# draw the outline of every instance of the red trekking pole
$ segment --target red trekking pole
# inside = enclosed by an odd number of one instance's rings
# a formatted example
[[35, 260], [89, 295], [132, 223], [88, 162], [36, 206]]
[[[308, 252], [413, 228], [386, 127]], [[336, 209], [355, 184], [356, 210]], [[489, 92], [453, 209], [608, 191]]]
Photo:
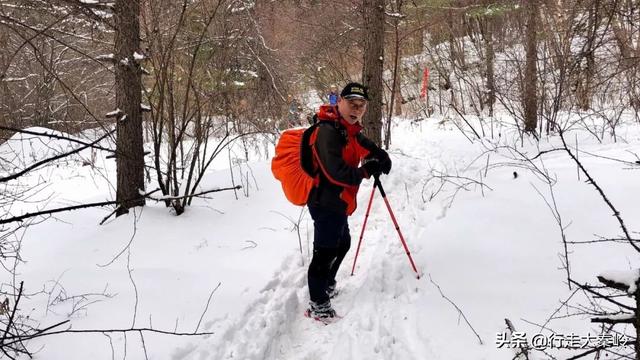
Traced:
[[374, 188], [377, 186], [384, 200], [392, 220], [396, 229], [398, 233], [402, 244], [408, 257], [413, 270], [416, 274], [418, 279], [420, 279], [420, 275], [411, 256], [411, 255], [405, 240], [400, 230], [400, 228], [397, 222], [393, 212], [387, 199], [386, 194], [379, 179], [379, 176], [375, 176]]
[[418, 279], [420, 279], [420, 275], [411, 256], [410, 252], [407, 245], [393, 212], [391, 208], [385, 192], [379, 179], [379, 175], [374, 175], [374, 185], [372, 193], [366, 214], [364, 223], [357, 249], [352, 270], [352, 276], [353, 274], [363, 235], [369, 214], [372, 202], [373, 197], [376, 187], [378, 188], [382, 196], [386, 206], [396, 229], [398, 233], [402, 244], [408, 257], [410, 264], [413, 270], [416, 274]]
[[353, 264], [351, 274], [353, 277], [356, 264], [364, 233], [372, 204], [372, 203], [376, 188], [374, 184], [366, 212], [365, 217], [358, 244]]

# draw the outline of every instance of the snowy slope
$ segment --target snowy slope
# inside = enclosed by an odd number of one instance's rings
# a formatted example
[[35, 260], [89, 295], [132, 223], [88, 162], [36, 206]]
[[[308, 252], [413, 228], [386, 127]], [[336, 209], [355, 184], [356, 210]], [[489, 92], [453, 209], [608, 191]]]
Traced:
[[[145, 333], [144, 349], [139, 334], [58, 335], [32, 342], [33, 347], [43, 346], [36, 359], [102, 359], [123, 358], [154, 359], [513, 359], [514, 349], [496, 348], [496, 333], [505, 330], [505, 318], [511, 319], [518, 330], [533, 334], [542, 330], [531, 323], [544, 324], [570, 293], [559, 255], [564, 249], [556, 221], [538, 191], [549, 199], [549, 187], [505, 149], [487, 152], [492, 140], [471, 143], [452, 126], [440, 126], [436, 119], [414, 124], [398, 119], [391, 151], [394, 166], [391, 174], [381, 179], [422, 277], [416, 280], [381, 198], [376, 195], [354, 277], [349, 275], [372, 183], [364, 181], [359, 196], [359, 209], [350, 220], [352, 249], [338, 275], [339, 296], [332, 302], [343, 320], [325, 327], [302, 316], [307, 303], [306, 268], [313, 225], [306, 213], [300, 223], [301, 255], [294, 225], [301, 210], [287, 203], [270, 172], [268, 159], [257, 159], [250, 164], [256, 180], [247, 197], [227, 191], [199, 201], [179, 218], [173, 215], [161, 204], [150, 204], [145, 208], [98, 226], [106, 211], [97, 209], [61, 214], [58, 220], [31, 227], [23, 240], [23, 256], [27, 262], [18, 269], [30, 292], [39, 291], [43, 282], [46, 293], [31, 297], [23, 310], [32, 307], [31, 316], [46, 325], [68, 318], [75, 300], [52, 301], [63, 287], [66, 294], [99, 293], [106, 288], [111, 297], [89, 297], [100, 301], [70, 315], [74, 329], [147, 327], [184, 332], [199, 330], [214, 333], [203, 337], [175, 337]], [[619, 227], [593, 188], [577, 177], [576, 167], [562, 151], [547, 153], [536, 164], [558, 180], [553, 191], [570, 241], [594, 240], [594, 235], [618, 236]], [[627, 220], [629, 229], [637, 231], [640, 207], [634, 199], [640, 172], [617, 162], [581, 153], [580, 158]], [[570, 259], [574, 278], [595, 284], [595, 276], [603, 271], [637, 269], [639, 257], [628, 244], [573, 245]], [[640, 153], [640, 132], [636, 124], [625, 128], [624, 142], [597, 142], [581, 131], [576, 132], [582, 151], [634, 161], [633, 153]], [[57, 201], [93, 201], [109, 196], [104, 186], [88, 192], [74, 191], [74, 182], [57, 181]], [[553, 321], [547, 326], [560, 333], [595, 333], [587, 318], [572, 317]], [[229, 186], [229, 174], [221, 165], [208, 176], [203, 188]], [[518, 142], [515, 135], [505, 131], [499, 141], [500, 145]], [[544, 150], [560, 143], [557, 138], [543, 139], [540, 146]], [[466, 179], [482, 180], [484, 188], [472, 181], [462, 189], [453, 185]], [[533, 156], [538, 152], [534, 143], [517, 148]], [[443, 173], [460, 177], [432, 177]], [[207, 299], [216, 288], [207, 309]]]

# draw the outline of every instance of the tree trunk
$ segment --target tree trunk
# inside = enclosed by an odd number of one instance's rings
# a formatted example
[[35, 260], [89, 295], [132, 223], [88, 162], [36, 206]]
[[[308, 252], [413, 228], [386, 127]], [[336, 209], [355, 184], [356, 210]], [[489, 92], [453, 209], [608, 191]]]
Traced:
[[489, 110], [489, 116], [492, 117], [494, 110], [494, 105], [496, 100], [495, 89], [495, 74], [494, 69], [495, 57], [495, 53], [493, 37], [493, 26], [492, 19], [487, 16], [484, 16], [479, 19], [480, 28], [485, 50], [485, 60], [486, 82], [486, 89], [487, 93], [486, 98], [486, 104]]
[[114, 10], [116, 27], [115, 52], [117, 61], [115, 65], [116, 93], [116, 103], [121, 112], [116, 118], [117, 128], [117, 191], [116, 198], [119, 208], [116, 214], [121, 215], [127, 212], [129, 208], [144, 205], [145, 201], [140, 195], [140, 191], [144, 191], [144, 163], [141, 108], [141, 75], [140, 66], [134, 58], [134, 52], [140, 52], [139, 23], [140, 5], [139, 0], [116, 0]]
[[363, 83], [368, 89], [370, 99], [367, 112], [363, 118], [365, 135], [373, 141], [379, 146], [381, 145], [383, 84], [382, 80], [384, 57], [384, 18], [385, 0], [363, 0], [365, 45], [364, 54]]
[[634, 294], [636, 306], [635, 311], [635, 315], [634, 324], [636, 334], [636, 338], [634, 342], [635, 358], [636, 360], [640, 360], [640, 287], [638, 287], [640, 284], [638, 280], [636, 280], [636, 290]]
[[524, 128], [525, 132], [532, 133], [536, 132], [537, 122], [537, 35], [538, 9], [539, 5], [534, 1], [526, 1], [527, 20], [526, 29], [526, 62], [525, 67], [524, 90], [522, 101], [524, 109]]
[[592, 4], [589, 10], [588, 27], [589, 32], [584, 49], [584, 55], [586, 59], [586, 66], [585, 70], [582, 74], [578, 74], [579, 78], [580, 78], [577, 97], [579, 107], [583, 110], [587, 110], [591, 107], [592, 87], [593, 79], [595, 75], [595, 64], [594, 45], [597, 39], [597, 32], [599, 25], [599, 0], [595, 0], [594, 4]]
[[[393, 116], [395, 110], [396, 115], [401, 115], [401, 105], [398, 100], [400, 91], [398, 83], [398, 79], [400, 78], [399, 69], [399, 65], [401, 54], [399, 32], [399, 21], [396, 17], [394, 20], [394, 58], [392, 86], [390, 100], [388, 106], [387, 122], [386, 124], [384, 146], [388, 150], [390, 145], [391, 129], [392, 116]], [[395, 13], [401, 13], [402, 0], [396, 0], [397, 9], [395, 9]]]

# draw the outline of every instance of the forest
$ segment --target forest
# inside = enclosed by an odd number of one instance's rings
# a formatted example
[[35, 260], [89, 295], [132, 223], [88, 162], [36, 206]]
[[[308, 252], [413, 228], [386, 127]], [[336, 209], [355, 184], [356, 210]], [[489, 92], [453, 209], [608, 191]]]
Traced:
[[[528, 174], [546, 190], [524, 189], [543, 202], [544, 216], [554, 215], [548, 234], [561, 241], [552, 266], [561, 269], [560, 286], [587, 297], [585, 305], [571, 306], [568, 299], [561, 301], [563, 311], [576, 310], [582, 324], [597, 323], [602, 334], [629, 336], [633, 345], [617, 350], [601, 345], [557, 355], [528, 346], [504, 355], [520, 359], [557, 358], [640, 359], [640, 291], [637, 272], [640, 244], [635, 195], [640, 157], [640, 0], [0, 0], [0, 305], [0, 358], [38, 358], [38, 346], [58, 339], [56, 335], [83, 336], [81, 332], [107, 335], [111, 356], [120, 353], [111, 337], [124, 336], [124, 357], [128, 356], [126, 334], [140, 338], [144, 354], [129, 357], [149, 359], [143, 333], [173, 337], [211, 335], [197, 326], [195, 331], [168, 330], [126, 321], [107, 329], [96, 321], [76, 331], [74, 317], [115, 296], [104, 285], [63, 295], [55, 273], [40, 269], [35, 277], [26, 276], [30, 261], [23, 249], [37, 227], [76, 221], [62, 218], [87, 211], [94, 227], [131, 228], [124, 218], [133, 219], [133, 235], [116, 232], [124, 243], [108, 250], [114, 263], [129, 256], [142, 208], [161, 209], [165, 217], [182, 221], [184, 228], [201, 226], [191, 218], [204, 207], [223, 203], [216, 196], [229, 196], [228, 202], [249, 199], [272, 187], [253, 163], [268, 160], [283, 130], [308, 126], [319, 105], [329, 102], [329, 92], [352, 81], [363, 82], [371, 96], [363, 122], [365, 135], [390, 153], [414, 182], [396, 177], [391, 188], [409, 209], [412, 196], [425, 204], [439, 200], [447, 210], [469, 190], [484, 194], [493, 190], [487, 172], [507, 170], [511, 180]], [[564, 218], [557, 184], [564, 184], [539, 160], [562, 153], [575, 182], [598, 200], [614, 229], [590, 232], [581, 241], [623, 247], [626, 258], [614, 261], [622, 273], [592, 274], [592, 278], [574, 277], [571, 266], [576, 238], [570, 236], [571, 215]], [[453, 161], [440, 169], [409, 150], [428, 145], [432, 130], [455, 135], [457, 140], [443, 143], [440, 155]], [[97, 185], [82, 198], [57, 201], [55, 183], [85, 171], [92, 174], [83, 181]], [[66, 318], [31, 317], [31, 309], [46, 303], [47, 315], [57, 293], [60, 304], [73, 307]], [[625, 180], [609, 175], [613, 185], [601, 185], [609, 170], [590, 171], [587, 157], [626, 169]], [[302, 213], [279, 214], [294, 231], [294, 250], [303, 254]], [[480, 152], [463, 161], [467, 167], [455, 170], [458, 146], [479, 146]], [[420, 127], [421, 141], [410, 142], [413, 127]], [[211, 174], [224, 168], [224, 181], [212, 181]], [[403, 352], [383, 353], [380, 358], [406, 358]], [[126, 284], [136, 287], [128, 261]], [[188, 312], [199, 318], [201, 301]], [[279, 358], [261, 353], [243, 358]], [[360, 225], [351, 225], [354, 242]], [[510, 334], [517, 331], [507, 318]], [[526, 218], [541, 218], [532, 210]]]

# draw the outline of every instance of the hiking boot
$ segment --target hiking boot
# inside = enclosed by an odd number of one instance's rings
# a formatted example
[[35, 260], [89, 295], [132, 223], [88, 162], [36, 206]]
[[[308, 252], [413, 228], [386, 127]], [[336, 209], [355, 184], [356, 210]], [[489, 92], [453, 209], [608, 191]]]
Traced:
[[333, 319], [338, 317], [335, 311], [332, 307], [330, 301], [320, 304], [310, 301], [309, 303], [310, 307], [306, 311], [305, 315], [316, 320], [324, 321]]
[[334, 285], [329, 285], [327, 289], [327, 295], [328, 295], [331, 300], [339, 294], [339, 292], [336, 287], [336, 284], [332, 284]]

